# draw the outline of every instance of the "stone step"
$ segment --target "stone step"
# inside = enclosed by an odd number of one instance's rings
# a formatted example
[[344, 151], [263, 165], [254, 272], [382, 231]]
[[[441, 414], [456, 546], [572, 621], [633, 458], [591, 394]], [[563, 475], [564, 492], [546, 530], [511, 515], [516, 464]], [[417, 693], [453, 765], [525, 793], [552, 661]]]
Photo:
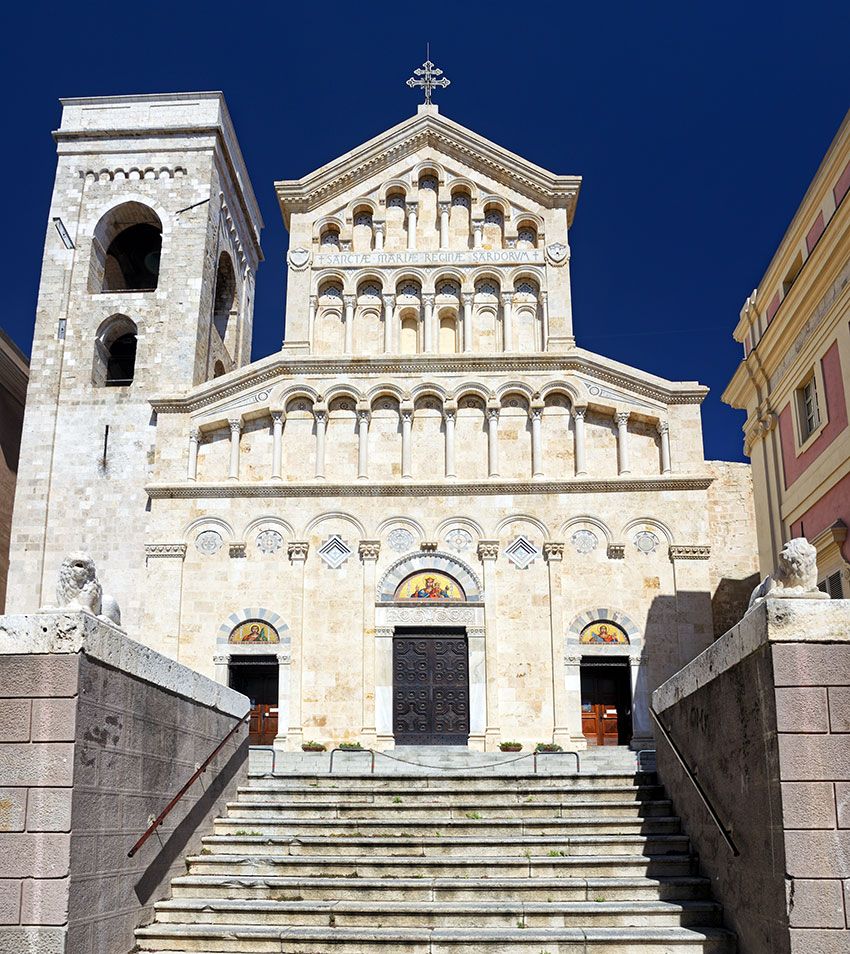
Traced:
[[[276, 779], [261, 782], [239, 789], [237, 798], [240, 803], [259, 802], [266, 804], [285, 804], [304, 801], [337, 804], [367, 803], [392, 805], [398, 797], [403, 803], [418, 799], [433, 804], [452, 804], [462, 801], [494, 799], [507, 802], [526, 803], [555, 800], [563, 804], [586, 801], [590, 798], [597, 801], [653, 801], [663, 799], [665, 794], [662, 786], [654, 784], [637, 785], [627, 780], [619, 779], [592, 787], [585, 778], [581, 787], [566, 787], [555, 789], [537, 784], [539, 780], [501, 785], [490, 783], [474, 789], [459, 786], [448, 780], [442, 780], [442, 785], [412, 785], [409, 780], [401, 784], [382, 785], [378, 787], [334, 788], [329, 780], [324, 786], [318, 783], [302, 786], [291, 784], [292, 779]], [[335, 786], [345, 781], [336, 777], [331, 780]]]
[[478, 949], [517, 954], [645, 954], [733, 954], [734, 938], [722, 929], [658, 928], [544, 928], [481, 930], [451, 928], [427, 929], [373, 928], [364, 929], [255, 926], [243, 925], [177, 925], [155, 924], [137, 931], [138, 950], [172, 954], [191, 951], [206, 954], [317, 954], [327, 951], [340, 954], [467, 954]]
[[680, 833], [680, 823], [678, 817], [662, 817], [641, 818], [633, 816], [548, 818], [483, 819], [477, 812], [470, 812], [468, 817], [433, 819], [387, 817], [376, 819], [323, 819], [274, 816], [255, 814], [248, 817], [233, 815], [215, 820], [214, 833], [221, 836], [275, 838], [284, 836], [319, 835], [333, 837], [409, 836], [414, 837], [434, 836], [436, 830], [442, 835], [504, 837], [511, 836], [600, 834], [651, 835]]
[[413, 877], [409, 878], [286, 877], [272, 876], [255, 877], [226, 875], [185, 875], [172, 880], [173, 898], [222, 899], [245, 898], [287, 901], [337, 899], [343, 901], [395, 900], [400, 901], [473, 901], [499, 897], [525, 902], [576, 901], [597, 901], [600, 897], [610, 901], [701, 900], [710, 897], [710, 885], [707, 879], [692, 876], [643, 878], [520, 877], [448, 878]]
[[190, 875], [208, 875], [242, 877], [279, 876], [303, 878], [322, 877], [350, 878], [505, 878], [551, 878], [672, 877], [693, 875], [693, 861], [689, 854], [622, 854], [530, 855], [452, 855], [412, 856], [383, 854], [347, 855], [289, 854], [267, 850], [258, 854], [213, 853], [190, 856], [187, 860]]
[[239, 791], [254, 791], [272, 788], [284, 788], [292, 790], [318, 790], [349, 794], [361, 791], [377, 792], [402, 788], [433, 791], [441, 790], [478, 792], [487, 791], [500, 792], [533, 790], [586, 791], [609, 787], [657, 786], [655, 775], [617, 772], [577, 774], [521, 775], [513, 774], [501, 776], [485, 775], [463, 772], [442, 773], [438, 775], [409, 775], [398, 773], [387, 774], [379, 773], [338, 774], [334, 773], [277, 774], [250, 778], [251, 785]]
[[486, 901], [467, 902], [307, 901], [181, 899], [159, 902], [155, 906], [157, 924], [212, 924], [357, 928], [420, 927], [486, 928], [591, 927], [713, 927], [719, 923], [719, 906], [711, 901], [669, 902], [609, 901], [601, 897], [589, 902], [518, 902], [508, 898]]
[[586, 801], [566, 802], [555, 799], [554, 793], [544, 800], [537, 801], [471, 800], [430, 804], [420, 797], [406, 802], [400, 797], [398, 801], [382, 799], [381, 804], [370, 802], [339, 803], [326, 801], [278, 802], [240, 800], [227, 805], [228, 817], [249, 819], [261, 816], [294, 818], [305, 816], [317, 819], [366, 819], [385, 818], [391, 813], [394, 820], [412, 816], [417, 819], [463, 819], [475, 812], [483, 818], [499, 819], [526, 818], [564, 818], [591, 815], [598, 817], [644, 817], [673, 816], [672, 803], [667, 799], [651, 800]]
[[316, 855], [357, 856], [372, 852], [382, 855], [423, 857], [460, 856], [473, 855], [501, 858], [512, 856], [569, 856], [594, 854], [633, 855], [655, 855], [686, 852], [690, 849], [687, 836], [679, 834], [619, 835], [577, 835], [492, 837], [484, 833], [474, 836], [435, 835], [408, 837], [359, 837], [308, 835], [275, 837], [210, 835], [202, 839], [203, 847], [218, 854], [251, 855], [261, 856], [270, 853], [278, 855]]

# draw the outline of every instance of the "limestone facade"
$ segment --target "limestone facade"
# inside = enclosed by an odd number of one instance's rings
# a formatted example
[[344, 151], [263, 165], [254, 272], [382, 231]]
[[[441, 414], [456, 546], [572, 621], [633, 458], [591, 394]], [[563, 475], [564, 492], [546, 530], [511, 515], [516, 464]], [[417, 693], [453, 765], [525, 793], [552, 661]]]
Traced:
[[28, 363], [25, 357], [7, 335], [0, 330], [0, 612], [4, 610], [8, 569], [11, 528], [27, 385]]
[[[276, 184], [290, 241], [285, 342], [279, 353], [249, 364], [252, 274], [259, 257], [259, 219], [222, 99], [186, 96], [167, 99], [184, 125], [198, 121], [197, 101], [210, 111], [207, 125], [169, 132], [185, 176], [149, 182], [147, 200], [162, 210], [163, 236], [158, 288], [121, 299], [122, 313], [142, 328], [133, 383], [98, 389], [90, 370], [99, 321], [119, 304], [84, 288], [98, 219], [140, 183], [95, 176], [100, 203], [89, 207], [84, 169], [124, 167], [163, 131], [148, 128], [159, 100], [120, 100], [139, 134], [129, 143], [110, 115], [114, 100], [70, 101], [62, 123], [78, 151], [69, 156], [60, 130], [60, 171], [52, 215], [69, 216], [82, 200], [85, 213], [74, 220], [75, 253], [64, 253], [49, 230], [39, 319], [38, 370], [26, 432], [32, 463], [16, 517], [16, 546], [23, 562], [13, 590], [18, 607], [40, 602], [66, 550], [87, 547], [121, 606], [127, 629], [161, 652], [225, 683], [234, 657], [273, 656], [279, 667], [278, 744], [293, 749], [305, 740], [354, 740], [384, 748], [393, 745], [394, 635], [407, 631], [463, 632], [469, 651], [469, 745], [493, 749], [500, 740], [551, 741], [582, 748], [582, 662], [620, 660], [627, 668], [633, 745], [649, 741], [648, 692], [710, 644], [715, 631], [711, 602], [721, 581], [748, 578], [755, 570], [749, 469], [704, 461], [700, 415], [704, 386], [667, 381], [578, 348], [573, 338], [569, 233], [580, 187], [579, 177], [553, 175], [445, 118], [432, 106], [302, 179]], [[462, 590], [462, 600], [401, 599], [396, 588], [413, 573], [442, 572]], [[224, 334], [219, 334], [222, 241], [243, 282]], [[272, 644], [233, 644], [233, 631], [253, 621], [278, 633]], [[601, 620], [622, 634], [616, 645], [583, 644], [582, 631]], [[717, 476], [742, 506], [737, 527], [712, 487]], [[54, 293], [68, 298], [64, 346], [55, 337]], [[121, 450], [101, 466], [103, 425]], [[65, 347], [74, 372], [57, 381], [56, 360]], [[44, 458], [53, 447], [55, 477]], [[58, 417], [62, 437], [49, 436]]]

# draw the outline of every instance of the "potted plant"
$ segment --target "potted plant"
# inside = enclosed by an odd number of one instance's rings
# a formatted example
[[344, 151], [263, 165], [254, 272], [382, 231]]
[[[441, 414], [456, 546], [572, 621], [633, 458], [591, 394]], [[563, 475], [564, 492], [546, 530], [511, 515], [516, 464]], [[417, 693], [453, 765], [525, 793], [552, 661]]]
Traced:
[[361, 750], [363, 748], [360, 742], [339, 742], [338, 748], [342, 750], [355, 750], [353, 751]]
[[514, 741], [504, 741], [499, 744], [500, 751], [505, 752], [520, 752], [523, 747], [521, 743]]
[[553, 743], [545, 743], [541, 742], [536, 745], [535, 751], [539, 753], [549, 753], [562, 752], [563, 750], [559, 744]]
[[322, 752], [326, 751], [326, 747], [323, 743], [312, 741], [302, 742], [301, 749], [305, 752]]

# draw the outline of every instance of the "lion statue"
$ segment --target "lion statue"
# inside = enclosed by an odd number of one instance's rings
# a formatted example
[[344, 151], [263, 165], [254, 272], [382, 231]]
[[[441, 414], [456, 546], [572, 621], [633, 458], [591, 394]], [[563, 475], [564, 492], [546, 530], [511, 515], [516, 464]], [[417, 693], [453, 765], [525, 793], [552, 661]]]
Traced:
[[59, 608], [73, 610], [82, 610], [117, 625], [121, 622], [120, 609], [116, 599], [103, 593], [102, 587], [97, 578], [95, 564], [88, 554], [77, 552], [68, 555], [63, 561], [59, 571], [59, 578], [57, 586], [57, 599]]
[[817, 550], [804, 536], [789, 540], [779, 553], [778, 568], [774, 574], [767, 577], [754, 589], [749, 602], [750, 608], [768, 597], [797, 597], [820, 598], [826, 595], [817, 589]]

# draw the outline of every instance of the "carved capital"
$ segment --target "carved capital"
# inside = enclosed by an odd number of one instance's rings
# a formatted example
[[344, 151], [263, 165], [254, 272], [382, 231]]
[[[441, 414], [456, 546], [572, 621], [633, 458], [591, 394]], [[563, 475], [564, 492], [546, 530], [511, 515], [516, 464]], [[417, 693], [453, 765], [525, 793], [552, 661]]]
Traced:
[[663, 435], [669, 433], [669, 422], [665, 420], [657, 422], [656, 429], [658, 434]]
[[555, 561], [561, 561], [563, 558], [565, 547], [565, 543], [559, 542], [548, 542], [543, 544], [543, 553], [544, 557], [548, 562]]
[[273, 424], [281, 424], [285, 419], [285, 412], [281, 410], [275, 410], [271, 412]]
[[385, 231], [385, 223], [381, 221], [374, 221], [373, 224], [373, 228], [376, 235], [384, 235]]
[[470, 307], [473, 305], [474, 297], [474, 293], [470, 292], [463, 292], [461, 296], [464, 307]]
[[573, 415], [575, 418], [583, 421], [586, 415], [587, 410], [586, 406], [573, 406]]
[[305, 561], [307, 557], [309, 546], [309, 541], [291, 541], [288, 545], [288, 554], [290, 561], [297, 562]]
[[148, 558], [175, 558], [184, 559], [186, 552], [188, 546], [184, 543], [169, 544], [161, 543], [155, 543], [153, 544], [145, 544], [145, 556]]
[[309, 304], [311, 308], [315, 309], [318, 304], [318, 295], [309, 295]]
[[435, 300], [435, 294], [426, 294], [422, 295], [421, 299], [424, 306], [429, 307], [433, 307]]
[[497, 424], [500, 411], [500, 407], [496, 405], [488, 405], [486, 410], [488, 418], [491, 424]]
[[565, 653], [564, 657], [564, 661], [565, 665], [570, 666], [579, 666], [583, 658], [581, 654], [569, 653]]
[[358, 551], [360, 556], [363, 561], [377, 561], [379, 554], [381, 545], [379, 540], [363, 540], [359, 542]]
[[406, 206], [409, 211], [415, 214], [417, 211], [419, 200], [416, 198], [408, 198], [406, 202]]
[[495, 540], [480, 540], [477, 549], [479, 558], [483, 561], [495, 561], [499, 553], [499, 541]]
[[313, 405], [313, 412], [316, 422], [324, 424], [327, 418], [328, 410], [327, 406], [323, 405]]
[[395, 295], [391, 294], [384, 294], [383, 297], [383, 304], [386, 309], [390, 310], [394, 307], [395, 303]]
[[239, 433], [241, 430], [241, 418], [230, 418], [228, 422], [231, 433]]
[[246, 558], [246, 542], [231, 542], [229, 545], [229, 556], [232, 558]]
[[229, 663], [230, 657], [228, 654], [213, 654], [213, 661], [214, 665], [226, 665]]
[[609, 544], [607, 548], [607, 555], [609, 559], [624, 559], [625, 555], [625, 544]]
[[630, 415], [628, 411], [619, 411], [614, 413], [614, 419], [618, 427], [625, 427], [628, 423]]
[[451, 204], [450, 201], [439, 201], [439, 210], [441, 214], [449, 214]]
[[438, 541], [429, 541], [423, 540], [420, 544], [420, 548], [423, 552], [427, 552], [432, 553], [438, 550]]
[[353, 309], [356, 304], [356, 295], [344, 295], [344, 301], [345, 307]]
[[708, 545], [671, 545], [669, 547], [669, 557], [671, 561], [680, 560], [706, 560], [710, 559], [711, 549]]
[[501, 295], [501, 300], [504, 305], [508, 305], [512, 304], [514, 296], [512, 292], [503, 292]]
[[189, 431], [189, 438], [190, 442], [195, 443], [199, 443], [200, 439], [200, 432], [198, 428], [194, 427]]

